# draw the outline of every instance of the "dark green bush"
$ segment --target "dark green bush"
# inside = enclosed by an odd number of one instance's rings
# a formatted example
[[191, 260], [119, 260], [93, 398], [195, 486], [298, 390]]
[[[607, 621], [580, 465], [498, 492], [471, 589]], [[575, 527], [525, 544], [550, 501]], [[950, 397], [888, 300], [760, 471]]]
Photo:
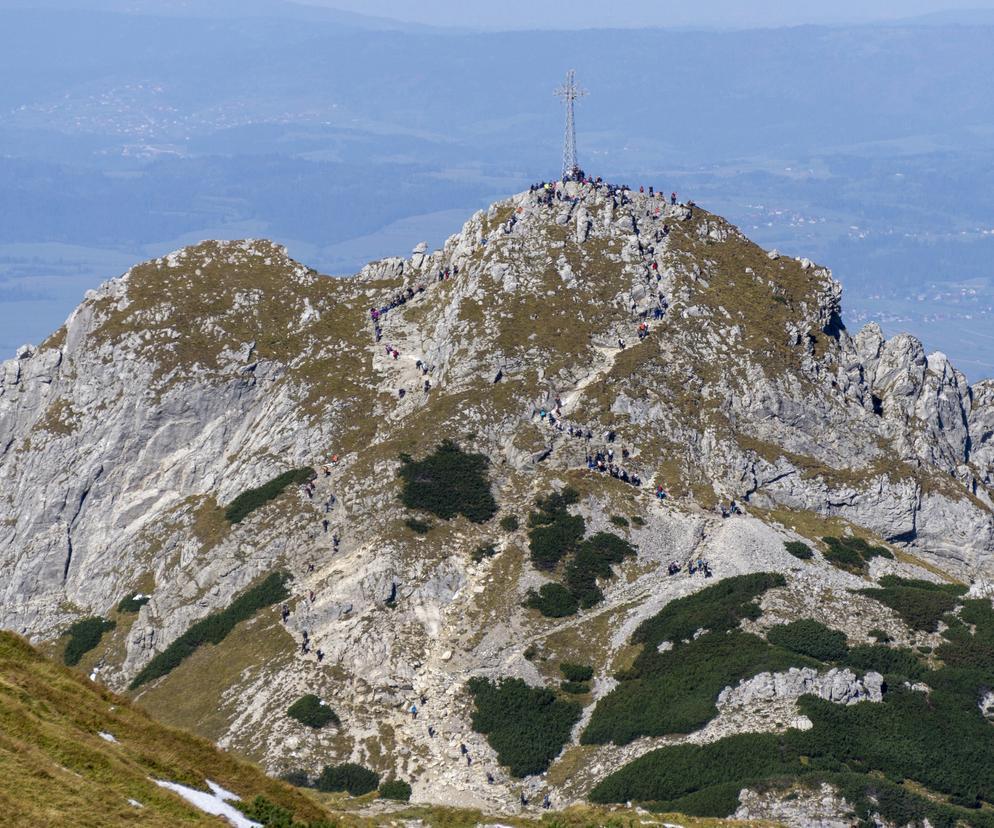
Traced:
[[553, 618], [566, 617], [575, 614], [579, 608], [579, 603], [569, 590], [560, 584], [551, 582], [541, 586], [537, 593], [530, 589], [523, 604], [527, 608], [537, 610], [546, 617]]
[[489, 743], [497, 753], [500, 763], [507, 766], [514, 777], [521, 777], [545, 772], [569, 738], [573, 726], [580, 717], [582, 708], [579, 704], [561, 699], [548, 689], [530, 687], [522, 679], [510, 678], [494, 683], [484, 678], [474, 677], [468, 682], [468, 688], [474, 699], [475, 709], [472, 718], [472, 728], [486, 736]]
[[115, 622], [97, 617], [89, 617], [76, 622], [69, 627], [67, 631], [68, 640], [65, 646], [63, 658], [66, 665], [71, 666], [76, 666], [84, 655], [98, 646], [104, 633], [112, 629], [116, 626]]
[[939, 622], [944, 615], [954, 608], [958, 601], [956, 596], [947, 591], [937, 589], [899, 586], [889, 586], [885, 588], [860, 590], [862, 593], [893, 609], [911, 629], [929, 632], [937, 631]]
[[407, 782], [402, 780], [391, 780], [383, 783], [379, 788], [379, 798], [406, 802], [409, 801], [412, 793], [411, 785]]
[[738, 803], [738, 793], [744, 782], [800, 771], [803, 767], [796, 755], [785, 754], [781, 749], [781, 738], [774, 734], [744, 734], [724, 738], [716, 743], [705, 745], [682, 745], [653, 751], [637, 759], [605, 778], [591, 790], [589, 797], [593, 802], [606, 803], [634, 801], [666, 803], [731, 782], [737, 784], [732, 798], [719, 794], [709, 807], [694, 809], [707, 815], [726, 816], [733, 813]]
[[635, 669], [619, 676], [620, 684], [607, 695], [599, 700], [581, 737], [582, 744], [626, 744], [642, 736], [659, 737], [671, 734], [689, 733], [703, 726], [717, 714], [716, 701], [721, 689], [762, 672], [777, 672], [793, 666], [817, 666], [817, 662], [770, 645], [763, 638], [737, 631], [706, 634], [691, 642], [661, 653], [647, 646], [636, 660]]
[[278, 497], [288, 487], [295, 484], [299, 485], [305, 483], [316, 475], [310, 466], [286, 472], [274, 478], [261, 486], [248, 490], [237, 496], [228, 506], [225, 511], [225, 517], [231, 525], [239, 523], [255, 510]]
[[619, 515], [614, 515], [610, 517], [610, 522], [614, 525], [620, 528], [625, 528], [629, 527], [629, 521], [626, 517]]
[[963, 596], [969, 588], [961, 584], [947, 583], [938, 583], [917, 579], [907, 579], [892, 575], [885, 575], [880, 577], [878, 582], [881, 587], [906, 588], [911, 588], [944, 592], [954, 596]]
[[474, 523], [483, 523], [491, 519], [498, 509], [492, 494], [487, 474], [489, 459], [481, 454], [468, 454], [452, 441], [443, 441], [433, 453], [420, 461], [404, 458], [399, 474], [403, 482], [401, 498], [407, 508], [425, 510], [447, 521], [460, 513]]
[[288, 708], [287, 715], [305, 725], [315, 729], [319, 729], [329, 724], [340, 725], [340, 720], [336, 713], [313, 694], [308, 694], [301, 697]]
[[584, 682], [568, 681], [561, 682], [560, 689], [565, 693], [579, 695], [589, 693], [590, 689], [588, 683]]
[[118, 603], [117, 610], [119, 613], [126, 614], [137, 613], [141, 607], [147, 604], [151, 598], [146, 595], [140, 594], [130, 596], [123, 599]]
[[557, 512], [551, 523], [533, 527], [529, 532], [529, 540], [531, 559], [537, 569], [547, 571], [553, 570], [564, 557], [575, 549], [582, 538], [585, 530], [585, 522], [582, 516], [571, 516], [567, 511]]
[[[947, 828], [964, 825], [992, 828], [994, 821], [994, 743], [989, 725], [978, 709], [978, 700], [992, 687], [994, 674], [994, 610], [989, 601], [963, 600], [959, 614], [964, 622], [954, 638], [938, 647], [943, 666], [932, 671], [910, 651], [877, 645], [851, 648], [845, 662], [858, 670], [878, 670], [888, 678], [882, 703], [840, 706], [814, 696], [801, 697], [798, 707], [814, 724], [809, 731], [790, 730], [780, 735], [734, 736], [703, 747], [682, 746], [651, 752], [603, 780], [590, 795], [596, 801], [651, 801], [654, 808], [677, 810], [685, 798], [696, 797], [697, 814], [720, 817], [732, 814], [736, 801], [729, 791], [794, 780], [824, 781], [837, 786], [865, 825], [876, 812], [893, 824], [930, 824]], [[900, 589], [958, 597], [948, 591], [891, 584], [884, 589]], [[928, 694], [904, 688], [904, 681], [922, 681], [932, 689]], [[919, 796], [907, 782], [936, 793], [937, 801]], [[641, 697], [648, 702], [654, 695], [647, 690]]]
[[[660, 736], [673, 733], [688, 733], [708, 722], [716, 713], [715, 701], [722, 688], [764, 671], [817, 664], [805, 657], [774, 647], [764, 640], [735, 629], [744, 618], [757, 618], [761, 612], [755, 600], [768, 589], [786, 583], [780, 574], [759, 573], [725, 579], [697, 593], [670, 602], [661, 612], [641, 624], [632, 636], [632, 643], [644, 645], [630, 670], [617, 676], [620, 684], [598, 703], [580, 741], [586, 744], [614, 743], [623, 745], [641, 736]], [[659, 653], [659, 645], [668, 640], [674, 644], [673, 649]], [[688, 642], [700, 630], [710, 631]]]
[[529, 543], [532, 562], [537, 569], [548, 571], [554, 569], [565, 556], [573, 551], [582, 538], [585, 531], [585, 522], [582, 516], [571, 516], [568, 511], [568, 507], [578, 501], [580, 495], [574, 490], [568, 487], [561, 492], [536, 500], [536, 510], [529, 514]]
[[889, 643], [894, 639], [885, 631], [878, 628], [869, 629], [868, 635], [878, 643], [883, 644]]
[[639, 515], [635, 515], [631, 517], [631, 523], [639, 527], [645, 527], [646, 523], [645, 519]]
[[500, 521], [500, 528], [507, 532], [512, 532], [517, 531], [520, 527], [520, 523], [518, 517], [512, 514], [504, 516]]
[[566, 566], [564, 573], [564, 584], [578, 602], [581, 608], [590, 608], [603, 600], [603, 594], [597, 584], [597, 578], [610, 578], [612, 574], [612, 565], [620, 563], [626, 558], [635, 555], [636, 551], [632, 545], [623, 539], [613, 534], [601, 532], [582, 542]]
[[848, 650], [846, 635], [840, 631], [834, 630], [814, 620], [806, 619], [773, 627], [767, 633], [767, 640], [776, 646], [825, 662], [838, 661], [846, 655]]
[[742, 620], [759, 618], [761, 610], [754, 600], [771, 588], [786, 586], [783, 575], [770, 573], [755, 573], [725, 579], [709, 587], [691, 595], [671, 601], [660, 613], [642, 623], [636, 630], [632, 638], [633, 643], [645, 643], [647, 649], [654, 649], [663, 641], [679, 641], [691, 638], [697, 630], [704, 629], [716, 632], [733, 629], [739, 625]]
[[559, 669], [566, 680], [576, 682], [585, 682], [590, 680], [593, 676], [593, 666], [562, 662]]
[[852, 648], [847, 655], [845, 661], [847, 665], [860, 672], [874, 671], [886, 676], [892, 676], [901, 680], [916, 681], [922, 678], [926, 671], [919, 660], [911, 650], [877, 645], [865, 645]]
[[530, 527], [552, 523], [558, 513], [565, 511], [572, 505], [576, 504], [579, 500], [579, 493], [571, 487], [567, 486], [560, 492], [555, 492], [544, 497], [539, 497], [536, 501], [536, 511], [530, 513], [528, 523]]
[[315, 787], [319, 790], [325, 792], [334, 792], [345, 791], [354, 796], [361, 796], [376, 790], [379, 785], [379, 776], [373, 771], [363, 766], [353, 763], [346, 763], [334, 766], [325, 766], [316, 781]]
[[294, 769], [280, 776], [282, 780], [295, 787], [308, 788], [313, 787], [313, 781], [307, 771], [302, 769]]
[[405, 519], [405, 525], [412, 531], [420, 535], [425, 535], [431, 530], [432, 526], [430, 523], [412, 516]]
[[494, 543], [479, 545], [473, 552], [471, 557], [474, 562], [478, 563], [487, 558], [494, 557], [498, 552]]
[[135, 676], [130, 685], [131, 690], [167, 674], [205, 643], [219, 644], [234, 628], [238, 623], [251, 617], [260, 609], [278, 603], [290, 596], [285, 584], [289, 579], [288, 573], [278, 572], [271, 574], [260, 583], [250, 588], [237, 597], [228, 608], [211, 614], [197, 622], [175, 640], [162, 652], [157, 655]]
[[795, 557], [801, 560], [808, 560], [813, 558], [814, 554], [813, 550], [805, 543], [798, 541], [789, 541], [784, 544], [786, 551]]
[[823, 541], [828, 547], [824, 558], [837, 567], [859, 575], [866, 574], [868, 562], [874, 557], [893, 558], [893, 554], [885, 547], [872, 545], [860, 538], [854, 537], [841, 538], [835, 537], [823, 537]]

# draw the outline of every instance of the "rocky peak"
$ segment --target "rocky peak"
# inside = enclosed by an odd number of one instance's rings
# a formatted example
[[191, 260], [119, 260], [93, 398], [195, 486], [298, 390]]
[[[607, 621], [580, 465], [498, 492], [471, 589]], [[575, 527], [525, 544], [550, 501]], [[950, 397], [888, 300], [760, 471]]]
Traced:
[[[285, 627], [263, 628], [266, 650], [220, 679], [209, 713], [178, 710], [166, 691], [147, 690], [147, 704], [282, 771], [283, 745], [313, 759], [334, 749], [299, 736], [281, 717], [286, 695], [317, 684], [346, 705], [353, 741], [333, 747], [343, 756], [372, 757], [387, 725], [405, 752], [397, 762], [431, 769], [422, 788], [436, 798], [458, 790], [472, 805], [514, 800], [513, 787], [480, 785], [448, 771], [442, 747], [396, 712], [413, 692], [446, 709], [439, 725], [449, 743], [467, 740], [459, 671], [543, 678], [522, 652], [541, 637], [521, 608], [523, 593], [544, 581], [521, 560], [522, 536], [457, 520], [439, 524], [426, 540], [407, 529], [396, 486], [401, 455], [422, 456], [447, 437], [489, 457], [493, 489], [504, 511], [526, 515], [537, 496], [572, 482], [585, 490], [580, 509], [592, 527], [605, 528], [608, 514], [645, 512], [645, 527], [633, 532], [644, 550], [630, 581], [608, 589], [605, 652], [615, 653], [638, 622], [660, 606], [659, 567], [698, 552], [722, 560], [723, 575], [795, 563], [782, 549], [790, 519], [866, 532], [963, 578], [984, 568], [994, 550], [994, 383], [969, 384], [945, 359], [904, 334], [887, 340], [874, 324], [851, 336], [844, 326], [841, 288], [824, 267], [761, 250], [719, 215], [633, 191], [571, 182], [521, 193], [477, 213], [437, 251], [419, 244], [409, 257], [375, 261], [349, 279], [320, 276], [268, 241], [208, 242], [141, 265], [90, 293], [60, 331], [36, 349], [24, 348], [0, 370], [0, 624], [41, 640], [54, 638], [73, 618], [111, 614], [121, 598], [139, 589], [152, 595], [96, 666], [113, 686], [122, 687], [166, 644], [277, 566], [294, 575], [293, 613]], [[303, 465], [321, 470], [313, 491], [294, 491], [243, 524], [229, 525], [221, 509], [246, 490]], [[296, 652], [305, 630], [338, 672], [315, 674], [313, 661]], [[730, 531], [713, 510], [734, 497], [754, 514]], [[835, 675], [804, 677], [803, 686], [871, 687]], [[589, 469], [591, 454], [611, 451], [618, 478]], [[491, 542], [504, 555], [494, 563], [472, 561], [469, 552]], [[832, 572], [825, 580], [840, 590], [861, 580]], [[218, 726], [215, 709], [235, 710]]]

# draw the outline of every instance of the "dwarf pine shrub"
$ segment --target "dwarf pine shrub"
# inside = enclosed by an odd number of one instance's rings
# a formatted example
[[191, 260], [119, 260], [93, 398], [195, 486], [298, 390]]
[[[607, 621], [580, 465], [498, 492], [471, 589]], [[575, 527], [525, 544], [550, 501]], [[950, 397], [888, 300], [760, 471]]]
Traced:
[[248, 619], [260, 609], [277, 603], [290, 596], [285, 584], [290, 576], [282, 571], [270, 575], [260, 583], [250, 588], [237, 597], [228, 608], [211, 614], [197, 622], [148, 663], [135, 677], [130, 684], [130, 689], [134, 689], [144, 684], [167, 674], [192, 654], [201, 646], [208, 643], [218, 644], [233, 630], [237, 623]]
[[228, 506], [225, 510], [225, 517], [230, 524], [238, 524], [258, 508], [275, 499], [290, 486], [295, 484], [300, 485], [315, 477], [315, 472], [310, 466], [285, 472], [258, 487], [250, 489], [237, 496]]
[[70, 626], [66, 633], [68, 637], [63, 654], [64, 663], [69, 666], [76, 666], [84, 655], [98, 646], [104, 633], [112, 629], [116, 626], [115, 622], [98, 617], [89, 617], [76, 622]]
[[287, 710], [287, 715], [305, 725], [314, 729], [319, 729], [329, 724], [340, 725], [340, 720], [336, 713], [317, 696], [313, 694], [307, 694], [296, 700]]
[[315, 786], [318, 790], [325, 792], [335, 792], [344, 791], [353, 796], [361, 796], [376, 790], [379, 785], [379, 776], [373, 771], [363, 766], [353, 763], [345, 763], [334, 766], [325, 766], [316, 781]]
[[509, 678], [494, 682], [480, 676], [469, 680], [468, 688], [474, 699], [475, 709], [472, 718], [472, 727], [478, 732], [483, 733], [498, 755], [500, 763], [507, 766], [514, 777], [521, 777], [541, 773], [547, 769], [569, 739], [572, 728], [581, 715], [582, 708], [578, 703], [561, 699], [548, 689], [528, 686], [522, 679]]
[[380, 798], [405, 802], [409, 801], [412, 793], [411, 785], [407, 782], [402, 780], [390, 780], [381, 784], [379, 788], [379, 794]]
[[453, 441], [443, 441], [433, 453], [419, 462], [404, 456], [399, 473], [403, 484], [401, 498], [407, 508], [427, 511], [447, 521], [460, 513], [474, 523], [483, 523], [491, 519], [497, 511], [497, 505], [492, 494], [487, 473], [489, 460], [485, 455], [466, 453]]

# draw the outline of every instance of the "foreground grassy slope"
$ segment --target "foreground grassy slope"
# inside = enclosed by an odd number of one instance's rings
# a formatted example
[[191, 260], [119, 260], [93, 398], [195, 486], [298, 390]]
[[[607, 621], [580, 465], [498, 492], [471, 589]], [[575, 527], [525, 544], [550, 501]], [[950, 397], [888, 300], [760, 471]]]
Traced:
[[[73, 825], [78, 826], [135, 826], [219, 825], [218, 820], [195, 809], [173, 794], [158, 787], [152, 779], [162, 779], [205, 790], [207, 778], [249, 800], [259, 794], [293, 809], [299, 818], [318, 819], [324, 815], [310, 799], [286, 785], [270, 779], [252, 765], [228, 755], [201, 739], [159, 724], [124, 699], [47, 660], [23, 640], [12, 634], [0, 631], [0, 810], [9, 826]], [[100, 733], [112, 735], [117, 742], [106, 740]], [[129, 803], [129, 799], [142, 804], [141, 809]]]

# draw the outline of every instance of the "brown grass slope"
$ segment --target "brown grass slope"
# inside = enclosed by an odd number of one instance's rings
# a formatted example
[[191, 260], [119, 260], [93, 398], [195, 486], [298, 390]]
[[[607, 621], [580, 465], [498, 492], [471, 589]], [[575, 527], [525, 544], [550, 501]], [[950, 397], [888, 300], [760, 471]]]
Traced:
[[[227, 825], [193, 808], [176, 795], [155, 785], [154, 779], [168, 780], [206, 791], [207, 778], [248, 800], [260, 794], [295, 811], [298, 818], [317, 819], [325, 815], [312, 801], [285, 784], [269, 778], [252, 765], [227, 754], [202, 739], [159, 724], [130, 703], [69, 670], [47, 660], [24, 640], [8, 632], [0, 632], [0, 812], [5, 826], [127, 826]], [[110, 733], [118, 742], [108, 742], [99, 733]], [[144, 807], [128, 803], [130, 798]]]

